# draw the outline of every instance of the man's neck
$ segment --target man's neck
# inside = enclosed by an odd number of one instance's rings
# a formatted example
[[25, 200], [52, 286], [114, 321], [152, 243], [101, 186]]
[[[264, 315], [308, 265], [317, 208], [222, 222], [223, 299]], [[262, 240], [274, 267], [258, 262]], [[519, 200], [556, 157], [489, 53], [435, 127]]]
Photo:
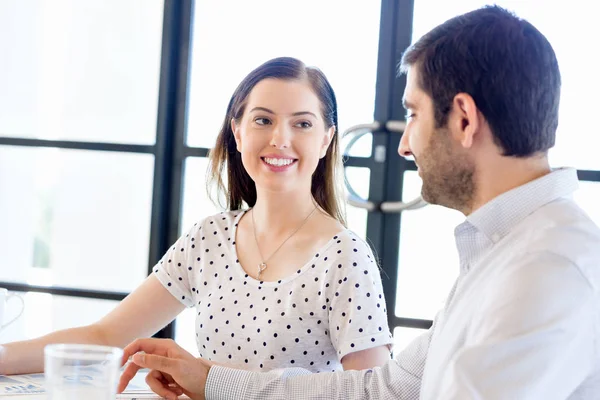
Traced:
[[551, 172], [547, 157], [547, 155], [524, 158], [504, 157], [495, 157], [491, 163], [489, 158], [483, 166], [477, 169], [475, 177], [476, 183], [476, 191], [470, 209], [462, 211], [465, 215], [469, 215], [493, 199], [502, 194], [539, 178]]

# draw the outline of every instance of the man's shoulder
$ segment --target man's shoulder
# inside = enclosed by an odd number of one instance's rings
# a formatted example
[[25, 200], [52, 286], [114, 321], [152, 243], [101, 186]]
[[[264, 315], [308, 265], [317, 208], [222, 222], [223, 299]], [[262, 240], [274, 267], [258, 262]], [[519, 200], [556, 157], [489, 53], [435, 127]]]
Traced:
[[584, 211], [573, 201], [569, 199], [560, 199], [544, 206], [522, 221], [513, 233], [512, 241], [520, 244], [519, 249], [522, 254], [551, 254], [563, 258], [578, 268], [585, 277], [596, 285], [600, 285], [600, 229]]
[[552, 249], [568, 258], [570, 254], [589, 253], [600, 254], [600, 229], [595, 223], [572, 199], [561, 199], [545, 205], [520, 223], [520, 231], [529, 233], [529, 243], [530, 250], [539, 247]]

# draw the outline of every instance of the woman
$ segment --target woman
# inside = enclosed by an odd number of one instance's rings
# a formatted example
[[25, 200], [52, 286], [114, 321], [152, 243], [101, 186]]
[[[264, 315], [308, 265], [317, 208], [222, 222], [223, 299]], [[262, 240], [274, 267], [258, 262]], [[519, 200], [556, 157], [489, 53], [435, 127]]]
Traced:
[[[172, 320], [187, 306], [197, 309], [196, 334], [200, 356], [214, 362], [257, 371], [296, 366], [316, 372], [368, 368], [383, 364], [389, 357], [390, 336], [379, 272], [369, 247], [345, 226], [336, 184], [341, 157], [338, 151], [337, 107], [334, 93], [323, 73], [292, 58], [279, 58], [267, 62], [250, 73], [240, 84], [232, 96], [215, 148], [211, 153], [210, 176], [227, 198], [228, 211], [207, 218], [195, 225], [173, 245], [154, 269], [154, 273], [108, 315], [93, 325], [56, 332], [34, 340], [8, 344], [0, 349], [0, 374], [23, 373], [43, 370], [42, 348], [48, 343], [63, 342], [92, 343], [122, 347], [138, 337], [150, 336]], [[227, 168], [227, 191], [221, 176]]]

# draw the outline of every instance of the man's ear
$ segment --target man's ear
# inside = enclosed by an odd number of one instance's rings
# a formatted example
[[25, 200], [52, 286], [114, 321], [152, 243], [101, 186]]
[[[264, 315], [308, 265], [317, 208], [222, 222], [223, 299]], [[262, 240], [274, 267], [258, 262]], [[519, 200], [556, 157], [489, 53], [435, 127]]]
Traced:
[[326, 155], [328, 148], [332, 141], [335, 134], [335, 126], [331, 126], [326, 133], [323, 138], [323, 142], [321, 148], [319, 158], [323, 158]]
[[451, 113], [449, 119], [449, 123], [453, 129], [452, 132], [455, 140], [459, 142], [463, 148], [470, 148], [473, 144], [475, 135], [480, 131], [481, 127], [480, 113], [472, 96], [466, 93], [458, 93], [453, 100]]
[[234, 119], [232, 118], [230, 123], [231, 125], [231, 129], [233, 133], [235, 139], [236, 145], [238, 152], [241, 152], [241, 148], [242, 146], [240, 130], [236, 123]]

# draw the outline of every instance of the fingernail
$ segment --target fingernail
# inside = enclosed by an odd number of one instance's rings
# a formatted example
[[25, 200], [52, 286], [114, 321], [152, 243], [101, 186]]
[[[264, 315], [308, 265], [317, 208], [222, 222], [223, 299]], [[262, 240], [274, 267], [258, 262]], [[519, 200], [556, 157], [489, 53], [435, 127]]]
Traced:
[[137, 364], [143, 364], [145, 361], [145, 356], [144, 354], [136, 353], [137, 354], [133, 355], [132, 360]]

